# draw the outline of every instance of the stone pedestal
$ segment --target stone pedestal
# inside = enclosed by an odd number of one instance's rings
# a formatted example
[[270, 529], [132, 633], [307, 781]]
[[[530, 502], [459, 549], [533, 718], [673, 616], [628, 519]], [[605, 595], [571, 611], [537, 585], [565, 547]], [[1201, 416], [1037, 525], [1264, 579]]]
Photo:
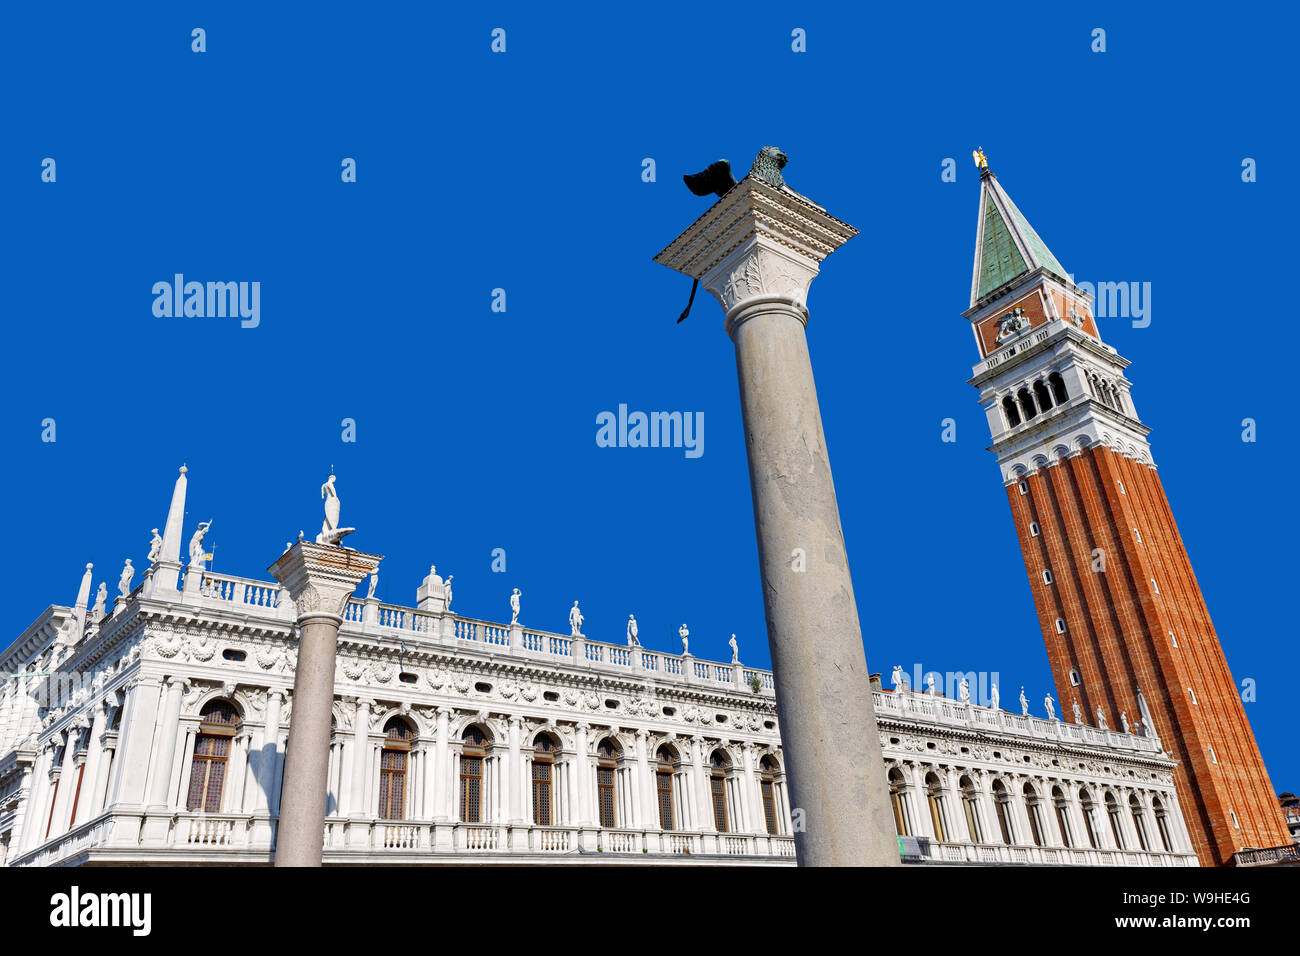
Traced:
[[800, 865], [897, 865], [899, 860], [861, 634], [806, 339], [806, 293], [823, 260], [857, 231], [786, 187], [777, 187], [752, 175], [738, 183], [655, 258], [658, 262], [695, 278], [719, 301], [735, 348], [769, 640], [796, 831], [796, 852]]
[[327, 794], [327, 779], [337, 640], [346, 605], [357, 584], [375, 569], [382, 557], [335, 546], [299, 541], [268, 570], [289, 592], [297, 610], [299, 645], [275, 852], [275, 866], [317, 866], [321, 864]]

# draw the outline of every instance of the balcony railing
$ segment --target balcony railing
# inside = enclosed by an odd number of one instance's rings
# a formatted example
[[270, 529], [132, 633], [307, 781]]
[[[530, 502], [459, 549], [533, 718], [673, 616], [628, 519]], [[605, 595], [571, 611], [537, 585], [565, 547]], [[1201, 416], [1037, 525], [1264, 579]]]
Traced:
[[1200, 865], [1195, 854], [1166, 852], [1057, 847], [1023, 846], [953, 842], [940, 843], [924, 837], [901, 840], [903, 861], [917, 863], [968, 863], [983, 864], [1160, 867], [1194, 867]]
[[1139, 736], [1109, 729], [1103, 730], [1089, 726], [1010, 713], [1006, 711], [913, 691], [892, 692], [872, 691], [877, 716], [894, 716], [924, 722], [983, 730], [998, 730], [1015, 735], [1063, 741], [1161, 755], [1164, 749], [1159, 738]]
[[[644, 672], [648, 675], [750, 694], [756, 680], [759, 696], [774, 696], [772, 672], [614, 643], [457, 616], [444, 617], [417, 609], [352, 598], [344, 606], [342, 631], [345, 635], [359, 631], [420, 639], [480, 648], [491, 652], [550, 659], [562, 663], [622, 672]], [[279, 584], [203, 571], [196, 596], [182, 591], [181, 600], [229, 605], [245, 613], [284, 621], [292, 608], [287, 602], [281, 607]]]

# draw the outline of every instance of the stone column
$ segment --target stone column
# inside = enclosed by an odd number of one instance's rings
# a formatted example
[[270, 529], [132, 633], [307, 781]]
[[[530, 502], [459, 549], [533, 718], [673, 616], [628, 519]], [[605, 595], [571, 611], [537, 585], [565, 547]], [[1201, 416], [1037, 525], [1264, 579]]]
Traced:
[[105, 702], [100, 698], [94, 708], [87, 753], [86, 766], [89, 771], [88, 778], [83, 781], [83, 792], [79, 801], [75, 819], [69, 825], [74, 828], [78, 823], [91, 819], [96, 811], [96, 798], [99, 788], [99, 776], [102, 768], [103, 744], [102, 740], [106, 718]]
[[577, 799], [577, 823], [582, 826], [591, 826], [593, 821], [590, 810], [595, 795], [588, 792], [588, 769], [589, 759], [587, 745], [588, 724], [580, 722], [576, 726], [574, 781]]
[[823, 260], [858, 231], [797, 194], [749, 174], [655, 258], [660, 263], [691, 276], [719, 300], [735, 348], [771, 659], [793, 802], [804, 818], [795, 843], [800, 865], [898, 865], [900, 861], [885, 780], [865, 655], [806, 338], [806, 293]]
[[507, 822], [513, 824], [522, 822], [522, 781], [521, 767], [522, 763], [520, 738], [522, 718], [512, 715], [508, 720], [508, 752], [505, 782], [507, 793]]
[[448, 805], [450, 788], [450, 755], [448, 738], [449, 732], [449, 710], [441, 705], [437, 708], [436, 725], [435, 754], [433, 773], [434, 798], [433, 803], [433, 819], [437, 822], [443, 822], [449, 819]]
[[647, 740], [649, 732], [643, 729], [636, 731], [635, 753], [641, 814], [635, 825], [645, 828], [659, 828], [659, 822], [657, 818], [657, 795], [654, 789], [655, 782], [649, 765]]
[[300, 540], [268, 570], [288, 589], [298, 613], [299, 644], [275, 854], [275, 866], [321, 866], [326, 803], [329, 750], [338, 633], [348, 599], [360, 581], [374, 571], [382, 557], [339, 547]]
[[372, 702], [366, 699], [357, 699], [354, 706], [353, 735], [351, 750], [348, 810], [348, 816], [355, 818], [365, 818], [367, 814], [366, 787], [369, 767], [369, 713]]
[[[150, 765], [148, 788], [148, 801], [142, 839], [147, 844], [165, 844], [170, 824], [170, 808], [169, 791], [177, 740], [180, 730], [179, 718], [184, 680], [173, 675], [164, 679], [163, 704], [158, 720], [157, 751]], [[237, 766], [236, 757], [232, 754], [228, 773]]]

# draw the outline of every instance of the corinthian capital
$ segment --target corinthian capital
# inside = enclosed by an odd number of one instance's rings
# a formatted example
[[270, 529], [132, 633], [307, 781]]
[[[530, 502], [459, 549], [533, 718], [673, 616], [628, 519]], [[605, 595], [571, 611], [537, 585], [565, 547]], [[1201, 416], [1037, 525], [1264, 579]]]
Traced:
[[697, 279], [721, 303], [730, 333], [750, 305], [768, 304], [785, 307], [806, 320], [806, 300], [809, 286], [818, 273], [820, 262], [858, 232], [855, 228], [828, 214], [826, 210], [786, 186], [779, 187], [749, 175], [730, 190], [655, 258], [657, 262]]

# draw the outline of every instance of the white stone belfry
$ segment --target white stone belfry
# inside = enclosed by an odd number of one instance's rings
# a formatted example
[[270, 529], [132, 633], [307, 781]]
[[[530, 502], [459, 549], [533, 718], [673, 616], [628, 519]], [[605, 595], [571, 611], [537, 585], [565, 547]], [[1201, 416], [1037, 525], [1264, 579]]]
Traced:
[[898, 843], [884, 779], [870, 770], [881, 762], [881, 750], [863, 644], [806, 339], [806, 295], [822, 261], [858, 231], [786, 186], [777, 186], [751, 174], [728, 191], [654, 259], [697, 280], [722, 304], [726, 329], [735, 346], [769, 640], [794, 805], [803, 813], [796, 843], [800, 865], [898, 865]]

